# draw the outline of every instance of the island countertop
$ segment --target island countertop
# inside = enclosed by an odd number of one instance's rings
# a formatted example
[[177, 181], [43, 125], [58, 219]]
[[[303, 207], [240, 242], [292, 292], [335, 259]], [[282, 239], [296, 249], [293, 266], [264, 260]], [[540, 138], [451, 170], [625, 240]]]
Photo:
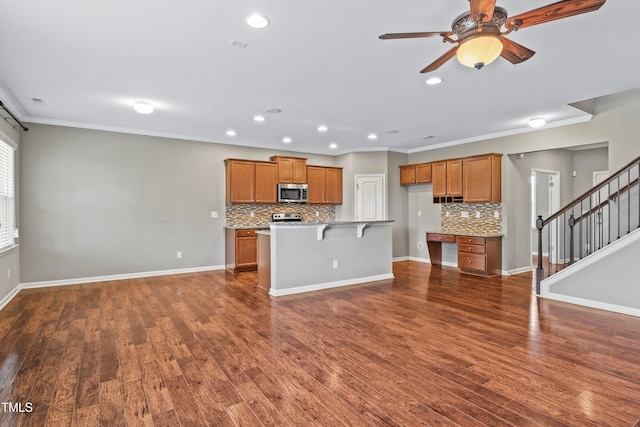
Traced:
[[315, 226], [324, 225], [328, 226], [349, 225], [354, 225], [367, 224], [371, 225], [380, 224], [386, 224], [395, 222], [395, 220], [382, 220], [362, 221], [358, 221], [355, 220], [351, 221], [330, 221], [308, 222], [270, 222], [269, 225], [272, 226]]
[[483, 237], [502, 237], [504, 234], [497, 232], [487, 232], [468, 230], [457, 230], [453, 231], [449, 230], [445, 231], [446, 230], [427, 230], [426, 233], [429, 234], [437, 234], [457, 236]]

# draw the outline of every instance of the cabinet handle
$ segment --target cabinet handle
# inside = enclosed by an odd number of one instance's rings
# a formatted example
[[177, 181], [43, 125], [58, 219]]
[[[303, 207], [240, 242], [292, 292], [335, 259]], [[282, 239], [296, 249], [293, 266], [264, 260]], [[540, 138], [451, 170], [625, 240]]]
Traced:
[[471, 250], [472, 248], [470, 245], [468, 249]]
[[472, 263], [472, 260], [470, 259], [467, 261], [470, 263]]

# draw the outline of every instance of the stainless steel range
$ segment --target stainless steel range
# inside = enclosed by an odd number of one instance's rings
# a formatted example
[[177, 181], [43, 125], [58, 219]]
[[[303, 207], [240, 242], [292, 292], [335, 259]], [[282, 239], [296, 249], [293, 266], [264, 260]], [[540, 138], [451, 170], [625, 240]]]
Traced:
[[299, 213], [273, 213], [272, 216], [272, 222], [301, 222], [302, 220], [302, 215]]

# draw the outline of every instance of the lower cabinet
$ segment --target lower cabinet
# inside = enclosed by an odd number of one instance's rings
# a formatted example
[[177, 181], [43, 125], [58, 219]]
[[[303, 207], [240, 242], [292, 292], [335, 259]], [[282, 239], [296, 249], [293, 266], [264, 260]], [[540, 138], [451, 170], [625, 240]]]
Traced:
[[226, 251], [225, 252], [225, 268], [233, 272], [256, 270], [257, 266], [257, 240], [256, 229], [226, 229], [225, 238]]
[[427, 244], [432, 265], [441, 265], [442, 261], [442, 252], [441, 245], [443, 242], [448, 243], [456, 243], [458, 251], [457, 256], [458, 270], [463, 273], [482, 275], [502, 275], [502, 237], [483, 237], [458, 235], [435, 233], [427, 233]]

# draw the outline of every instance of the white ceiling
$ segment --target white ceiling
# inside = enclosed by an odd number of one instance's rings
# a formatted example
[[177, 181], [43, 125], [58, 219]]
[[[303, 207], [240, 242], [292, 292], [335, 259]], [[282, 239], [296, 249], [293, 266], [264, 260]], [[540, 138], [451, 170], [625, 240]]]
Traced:
[[[0, 97], [20, 119], [29, 122], [65, 125], [324, 154], [387, 149], [404, 152], [526, 131], [528, 118], [545, 115], [551, 126], [588, 120], [590, 115], [568, 104], [640, 87], [640, 56], [628, 42], [638, 38], [639, 1], [608, 0], [601, 10], [512, 32], [509, 38], [537, 52], [528, 62], [514, 66], [501, 58], [479, 71], [461, 66], [454, 58], [434, 73], [420, 75], [419, 71], [451, 47], [439, 38], [380, 40], [378, 36], [387, 32], [448, 31], [454, 18], [470, 7], [467, 0], [382, 0], [269, 1], [67, 0], [48, 2], [33, 0], [0, 0]], [[513, 15], [545, 5], [554, 0], [499, 0], [497, 4]], [[260, 31], [246, 26], [245, 17], [256, 11], [268, 17], [272, 25]], [[136, 114], [130, 106], [136, 100], [148, 101], [157, 107], [152, 115]], [[436, 74], [445, 80], [437, 87], [426, 86], [425, 79]], [[262, 113], [268, 120], [256, 124], [251, 118]], [[232, 40], [249, 44], [245, 49], [229, 45]], [[322, 123], [330, 128], [323, 134], [315, 129]], [[237, 131], [235, 138], [224, 135], [229, 128]], [[366, 137], [372, 132], [379, 136], [374, 142]], [[286, 135], [294, 140], [288, 145], [281, 141]], [[31, 98], [42, 98], [45, 105], [34, 103]], [[278, 114], [265, 112], [274, 108], [283, 110]], [[339, 146], [334, 151], [328, 148], [332, 141]]]

